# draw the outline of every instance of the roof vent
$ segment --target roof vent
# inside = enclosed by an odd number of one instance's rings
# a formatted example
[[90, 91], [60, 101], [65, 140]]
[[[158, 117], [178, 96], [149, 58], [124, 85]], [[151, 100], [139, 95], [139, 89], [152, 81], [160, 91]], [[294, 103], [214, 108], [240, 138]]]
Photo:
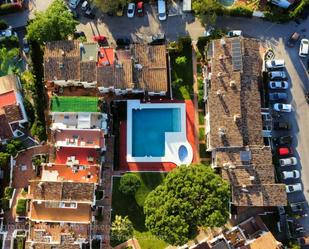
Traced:
[[221, 127], [218, 129], [218, 133], [220, 137], [223, 137], [226, 133], [226, 131], [224, 127]]
[[255, 176], [251, 176], [249, 177], [250, 181], [254, 181], [255, 180]]
[[235, 114], [234, 117], [234, 122], [235, 122], [239, 121], [241, 117], [240, 114]]
[[231, 82], [230, 80], [230, 87], [234, 89], [236, 88], [236, 83], [233, 79]]
[[226, 43], [223, 37], [222, 39], [221, 37], [220, 42], [220, 44], [223, 48], [226, 44]]

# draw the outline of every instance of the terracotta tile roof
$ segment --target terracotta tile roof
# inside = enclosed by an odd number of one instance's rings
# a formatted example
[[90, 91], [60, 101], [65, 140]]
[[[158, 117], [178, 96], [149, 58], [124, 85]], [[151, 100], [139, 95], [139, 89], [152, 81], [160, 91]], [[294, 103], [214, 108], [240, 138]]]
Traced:
[[58, 164], [66, 164], [68, 160], [68, 158], [74, 156], [75, 158], [75, 162], [77, 159], [78, 163], [75, 164], [82, 165], [95, 165], [99, 163], [99, 154], [100, 154], [99, 150], [92, 148], [83, 148], [75, 147], [77, 148], [66, 147], [62, 147], [62, 148], [56, 151], [56, 158], [55, 163]]
[[143, 44], [134, 44], [132, 51], [133, 56], [136, 63], [142, 65], [142, 69], [134, 68], [134, 73], [135, 75], [133, 79], [134, 83], [138, 85], [138, 88], [144, 89], [151, 92], [158, 92], [162, 91], [166, 92], [168, 89], [168, 78], [167, 69], [168, 71], [167, 62], [167, 53], [165, 45], [155, 46], [151, 46]]
[[21, 91], [21, 90], [18, 78], [16, 75], [12, 74], [11, 74], [9, 75], [8, 75], [0, 77], [0, 94], [1, 94], [12, 91]]
[[266, 232], [258, 238], [253, 241], [253, 242], [246, 246], [247, 249], [266, 249], [264, 248], [271, 249], [279, 249], [283, 248], [281, 245], [281, 243], [277, 241], [274, 237], [271, 232]]
[[233, 186], [232, 191], [232, 203], [237, 206], [258, 206], [256, 207], [263, 206], [287, 206], [287, 197], [286, 195], [285, 184], [269, 184], [261, 185], [259, 184], [257, 185]]
[[0, 128], [1, 126], [0, 133], [0, 139], [8, 139], [12, 138], [13, 134], [12, 135], [12, 131], [10, 127], [9, 122], [5, 114], [3, 113], [2, 115], [0, 112]]
[[16, 104], [17, 100], [16, 102], [16, 96], [14, 91], [12, 90], [10, 91], [9, 91], [5, 93], [0, 94], [0, 109], [4, 107], [5, 106], [9, 105], [13, 105]]
[[28, 242], [30, 241], [26, 242], [26, 249], [58, 249], [80, 249], [80, 245], [78, 244], [71, 244], [57, 245], [57, 246], [53, 244], [36, 243]]
[[14, 104], [12, 105], [8, 105], [3, 107], [5, 114], [9, 123], [18, 121], [23, 119], [21, 111], [19, 105]]
[[[47, 180], [51, 178], [52, 178], [56, 181], [69, 181], [85, 183], [98, 183], [99, 179], [100, 169], [100, 167], [96, 165], [92, 166], [82, 166], [70, 167], [65, 165], [53, 164], [55, 165], [46, 166], [48, 165], [43, 166], [42, 176], [42, 180], [48, 181]], [[76, 168], [76, 170], [73, 169]]]
[[32, 201], [30, 209], [30, 220], [35, 221], [61, 222], [80, 223], [90, 223], [91, 219], [91, 208], [90, 204], [80, 204], [82, 203], [77, 204], [77, 208], [56, 208], [52, 206], [59, 203], [49, 202], [44, 202], [40, 203]]
[[[260, 95], [258, 87], [258, 83], [261, 76], [261, 69], [262, 61], [259, 52], [260, 44], [258, 40], [243, 38], [225, 38], [225, 46], [220, 45], [220, 40], [213, 40], [214, 55], [211, 63], [212, 70], [211, 85], [208, 91], [208, 108], [209, 112], [210, 132], [209, 136], [211, 148], [227, 147], [253, 145], [263, 145], [262, 130], [262, 119], [260, 113]], [[243, 65], [243, 71], [234, 71], [233, 66], [232, 43], [235, 39], [239, 39], [242, 47], [240, 52]], [[224, 131], [224, 135], [220, 136], [219, 131], [220, 127]]]
[[59, 182], [31, 180], [33, 181], [29, 181], [30, 189], [30, 195], [33, 200], [60, 201], [72, 201], [79, 202], [92, 203], [93, 200], [94, 184], [90, 183], [63, 182], [57, 181]]
[[74, 79], [78, 80], [80, 77], [80, 67], [79, 69], [80, 61], [80, 54], [79, 41], [71, 41], [68, 40], [64, 41], [58, 41], [48, 42], [45, 47], [44, 58], [44, 77], [46, 81], [52, 81], [56, 79], [61, 80], [70, 80]]

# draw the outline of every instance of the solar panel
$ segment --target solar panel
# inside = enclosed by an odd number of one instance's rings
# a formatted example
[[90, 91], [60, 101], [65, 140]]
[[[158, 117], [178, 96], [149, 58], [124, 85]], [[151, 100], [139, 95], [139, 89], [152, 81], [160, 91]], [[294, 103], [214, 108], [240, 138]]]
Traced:
[[239, 38], [234, 38], [232, 41], [232, 58], [233, 70], [235, 71], [239, 71], [243, 69], [242, 57], [241, 48], [241, 43]]

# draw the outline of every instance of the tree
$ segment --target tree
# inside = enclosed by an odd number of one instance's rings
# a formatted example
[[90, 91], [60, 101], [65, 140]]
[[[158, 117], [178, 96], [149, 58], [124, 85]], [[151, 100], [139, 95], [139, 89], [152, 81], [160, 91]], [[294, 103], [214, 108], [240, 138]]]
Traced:
[[181, 166], [170, 172], [161, 184], [147, 196], [144, 206], [144, 212], [146, 217], [145, 222], [146, 227], [155, 235], [172, 245], [184, 245], [188, 240], [193, 239], [196, 235], [199, 227], [219, 227], [225, 224], [228, 218], [229, 212], [228, 206], [230, 194], [229, 185], [209, 167], [201, 164], [188, 166]]
[[133, 227], [132, 223], [128, 218], [127, 216], [123, 217], [118, 215], [116, 215], [111, 227], [111, 231], [112, 239], [119, 241], [125, 241], [133, 237]]
[[103, 13], [112, 12], [110, 13], [115, 13], [119, 7], [120, 6], [125, 6], [127, 4], [127, 0], [94, 0], [94, 3], [97, 7], [101, 9]]
[[74, 20], [72, 13], [69, 12], [66, 3], [62, 0], [55, 0], [49, 7], [46, 11], [42, 12], [37, 12], [34, 19], [30, 23], [27, 27], [27, 37], [29, 40], [36, 41], [40, 42], [41, 44], [44, 42], [58, 40], [63, 40], [65, 39], [76, 30], [77, 21]]
[[175, 61], [177, 63], [175, 64], [181, 65], [185, 65], [187, 61], [187, 60], [186, 56], [178, 56]]
[[119, 189], [123, 194], [130, 195], [134, 195], [138, 188], [140, 187], [141, 183], [140, 179], [134, 174], [132, 174], [128, 173], [121, 177], [119, 188]]
[[222, 6], [215, 0], [194, 0], [192, 4], [192, 8], [200, 19], [203, 25], [209, 24], [213, 26], [216, 21], [216, 13], [220, 10], [222, 13]]
[[10, 155], [9, 154], [4, 152], [0, 152], [0, 168], [2, 168], [2, 169], [7, 165], [8, 161]]
[[31, 71], [27, 70], [22, 73], [20, 78], [23, 86], [26, 90], [31, 92], [31, 93], [35, 92], [35, 81], [36, 81], [35, 77]]
[[8, 73], [10, 65], [11, 65], [13, 59], [17, 58], [19, 54], [19, 49], [17, 48], [12, 49], [8, 50], [8, 49], [4, 47], [0, 49], [0, 70], [6, 74]]

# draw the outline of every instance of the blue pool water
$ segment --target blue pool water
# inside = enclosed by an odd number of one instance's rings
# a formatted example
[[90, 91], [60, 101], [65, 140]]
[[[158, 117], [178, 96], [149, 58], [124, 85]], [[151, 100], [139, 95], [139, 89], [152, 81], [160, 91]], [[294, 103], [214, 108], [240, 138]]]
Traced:
[[142, 157], [146, 156], [159, 157], [163, 157], [165, 153], [165, 132], [181, 132], [180, 115], [180, 108], [165, 108], [163, 109], [152, 109], [132, 110], [132, 157]]

